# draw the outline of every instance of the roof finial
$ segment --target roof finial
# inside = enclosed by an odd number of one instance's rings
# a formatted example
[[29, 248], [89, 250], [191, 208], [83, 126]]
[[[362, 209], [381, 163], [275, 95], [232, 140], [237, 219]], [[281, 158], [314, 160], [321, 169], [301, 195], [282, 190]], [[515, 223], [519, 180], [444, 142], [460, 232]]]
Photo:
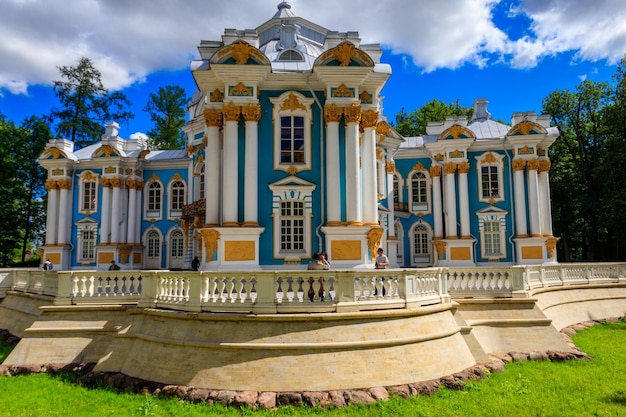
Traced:
[[285, 9], [283, 8], [291, 9], [291, 7], [290, 3], [286, 1], [282, 1], [282, 2], [278, 4], [277, 8], [279, 9], [277, 10]]

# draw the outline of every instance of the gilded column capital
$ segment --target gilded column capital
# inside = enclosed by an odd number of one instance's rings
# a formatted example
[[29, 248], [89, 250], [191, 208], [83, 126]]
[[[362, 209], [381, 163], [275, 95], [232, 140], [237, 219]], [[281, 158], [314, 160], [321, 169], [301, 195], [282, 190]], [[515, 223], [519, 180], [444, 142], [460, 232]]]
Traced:
[[205, 123], [207, 127], [221, 127], [223, 119], [222, 117], [222, 113], [220, 110], [212, 109], [205, 109], [204, 112]]
[[548, 172], [550, 171], [551, 165], [551, 161], [547, 159], [543, 159], [539, 161], [539, 173]]
[[444, 168], [445, 174], [453, 174], [455, 173], [457, 168], [457, 164], [456, 163], [448, 162], [444, 164]]
[[534, 170], [538, 170], [539, 166], [539, 160], [535, 158], [534, 159], [528, 160], [526, 166], [527, 164], [527, 170], [529, 171]]
[[441, 165], [432, 165], [430, 168], [430, 175], [432, 178], [437, 177], [441, 177], [442, 173], [442, 169]]
[[211, 229], [200, 229], [200, 233], [204, 242], [204, 246], [206, 251], [206, 257], [204, 261], [211, 262], [214, 254], [217, 249], [217, 243], [219, 239], [220, 235], [218, 231]]
[[343, 113], [343, 107], [339, 106], [334, 103], [325, 105], [324, 110], [324, 116], [326, 123], [339, 122]]
[[361, 124], [362, 128], [366, 129], [367, 128], [373, 128], [377, 126], [379, 116], [379, 112], [374, 110], [368, 110], [364, 112], [363, 112], [361, 116]]
[[395, 171], [395, 165], [394, 161], [387, 161], [385, 165], [387, 173], [389, 174], [393, 174]]
[[256, 122], [260, 119], [261, 115], [261, 109], [259, 104], [253, 104], [252, 103], [242, 106], [241, 111], [245, 121]]
[[70, 190], [72, 187], [72, 180], [68, 179], [59, 179], [61, 180], [57, 180], [57, 186], [59, 189], [63, 189]]
[[459, 174], [467, 174], [469, 170], [470, 166], [469, 162], [465, 161], [458, 163], [457, 166]]
[[347, 124], [348, 123], [359, 123], [361, 119], [361, 115], [362, 109], [360, 105], [356, 103], [352, 103], [350, 106], [346, 106], [344, 109], [344, 116]]
[[100, 184], [101, 184], [103, 188], [107, 188], [112, 187], [112, 180], [113, 179], [104, 177], [100, 179]]
[[525, 169], [526, 165], [526, 161], [522, 159], [514, 159], [512, 162], [512, 166], [514, 171], [522, 171]]
[[116, 177], [111, 179], [111, 187], [115, 188], [119, 188], [124, 184], [124, 180], [123, 179], [119, 177]]
[[241, 114], [241, 107], [231, 102], [223, 106], [222, 110], [223, 116], [224, 114], [224, 119], [226, 122], [233, 121], [238, 122]]
[[441, 261], [444, 257], [446, 248], [446, 242], [442, 240], [437, 240], [433, 242], [436, 249], [439, 261], [440, 259]]
[[53, 179], [48, 179], [44, 184], [46, 188], [49, 192], [51, 190], [59, 189], [57, 181]]

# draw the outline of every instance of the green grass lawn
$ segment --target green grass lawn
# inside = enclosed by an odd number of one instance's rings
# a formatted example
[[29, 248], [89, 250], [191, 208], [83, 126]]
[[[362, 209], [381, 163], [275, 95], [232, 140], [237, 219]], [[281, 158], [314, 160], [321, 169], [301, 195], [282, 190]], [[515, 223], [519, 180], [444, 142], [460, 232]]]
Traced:
[[[301, 408], [283, 407], [275, 411], [253, 411], [185, 403], [173, 398], [148, 397], [136, 394], [122, 394], [106, 389], [88, 389], [72, 384], [68, 377], [39, 374], [11, 377], [0, 377], [0, 417], [46, 416], [95, 416], [238, 416], [245, 415], [266, 416], [377, 416], [535, 416], [626, 416], [626, 321], [593, 326], [572, 337], [580, 348], [596, 359], [565, 362], [518, 362], [507, 365], [506, 372], [492, 375], [481, 381], [468, 383], [463, 391], [442, 390], [430, 397], [396, 398], [369, 406], [350, 406], [340, 409]], [[5, 358], [10, 350], [0, 346], [0, 361]]]

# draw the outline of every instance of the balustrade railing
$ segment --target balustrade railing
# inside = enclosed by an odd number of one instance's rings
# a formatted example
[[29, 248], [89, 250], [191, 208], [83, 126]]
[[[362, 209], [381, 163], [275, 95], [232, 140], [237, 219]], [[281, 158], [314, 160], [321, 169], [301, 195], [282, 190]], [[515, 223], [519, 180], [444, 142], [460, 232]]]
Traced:
[[29, 269], [0, 270], [0, 289], [52, 296], [56, 305], [87, 304], [135, 304], [140, 307], [151, 307], [184, 311], [239, 312], [259, 314], [329, 312], [344, 312], [415, 307], [447, 302], [452, 298], [476, 298], [525, 297], [532, 289], [561, 286], [626, 283], [626, 263], [604, 263], [600, 264], [565, 264], [500, 267], [471, 267], [371, 270], [287, 271], [132, 271], [128, 270], [108, 271], [45, 271]]

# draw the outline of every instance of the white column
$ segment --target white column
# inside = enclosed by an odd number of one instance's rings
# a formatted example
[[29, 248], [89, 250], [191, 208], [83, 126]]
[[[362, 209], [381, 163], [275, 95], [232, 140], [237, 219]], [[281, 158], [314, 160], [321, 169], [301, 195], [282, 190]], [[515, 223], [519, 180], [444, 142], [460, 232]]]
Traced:
[[339, 156], [340, 152], [339, 143], [339, 123], [342, 113], [342, 108], [334, 104], [324, 106], [324, 115], [326, 122], [326, 169], [326, 183], [327, 225], [331, 226], [341, 224], [341, 202], [340, 181], [339, 183], [340, 161]]
[[468, 189], [468, 179], [467, 177], [469, 169], [469, 163], [466, 161], [458, 164], [459, 194], [459, 212], [461, 228], [461, 238], [471, 238], [470, 227], [469, 202]]
[[136, 222], [137, 200], [137, 180], [128, 179], [126, 182], [128, 191], [128, 196], [129, 206], [128, 215], [127, 232], [126, 243], [136, 243], [135, 232]]
[[378, 209], [377, 186], [376, 141], [376, 133], [375, 128], [378, 121], [378, 112], [373, 110], [369, 110], [362, 113], [361, 123], [364, 130], [362, 143], [363, 155], [362, 161], [363, 183], [363, 220], [365, 225], [378, 225]]
[[60, 196], [58, 204], [59, 208], [58, 211], [58, 216], [57, 243], [63, 245], [69, 243], [69, 236], [71, 227], [68, 225], [71, 220], [72, 201], [70, 192], [72, 183], [70, 179], [65, 179], [57, 182]]
[[106, 178], [102, 178], [101, 182], [102, 186], [102, 193], [101, 214], [100, 237], [100, 243], [102, 244], [110, 242], [109, 237], [110, 230], [111, 192], [111, 179]]
[[345, 165], [346, 169], [346, 212], [348, 225], [362, 225], [362, 197], [361, 188], [360, 165], [359, 134], [359, 124], [361, 113], [361, 106], [354, 104], [344, 109], [344, 114], [346, 121], [346, 130], [345, 153], [346, 161]]
[[516, 236], [521, 237], [527, 237], [528, 232], [527, 228], [526, 213], [526, 197], [524, 177], [524, 170], [526, 165], [526, 161], [521, 159], [515, 159], [512, 163], [512, 167], [514, 171], [515, 208]]
[[446, 213], [446, 238], [457, 238], [457, 232], [456, 199], [456, 192], [455, 181], [456, 163], [447, 163], [444, 165], [445, 173], [445, 191]]
[[550, 160], [540, 160], [539, 173], [539, 190], [541, 222], [541, 234], [544, 236], [552, 236], [553, 234], [552, 227], [551, 204], [549, 178]]
[[121, 185], [123, 184], [123, 180], [119, 178], [113, 178], [112, 181], [112, 201], [111, 224], [111, 243], [120, 244], [120, 225], [122, 208], [121, 199]]
[[434, 237], [435, 239], [444, 237], [443, 222], [443, 213], [442, 196], [441, 181], [442, 167], [439, 165], [432, 165], [430, 169], [430, 173], [433, 184], [433, 209], [434, 231]]
[[231, 103], [223, 107], [225, 123], [224, 136], [224, 167], [222, 204], [223, 226], [238, 226], [238, 129], [238, 125], [240, 114], [240, 107]]
[[205, 223], [209, 225], [216, 226], [220, 224], [220, 159], [220, 144], [219, 129], [222, 124], [222, 111], [211, 109], [204, 112], [207, 129], [207, 142], [205, 150], [205, 194]]
[[259, 104], [249, 104], [242, 107], [242, 112], [245, 122], [245, 154], [244, 177], [244, 226], [258, 227], [258, 135], [258, 123], [261, 113]]
[[539, 165], [539, 161], [536, 159], [532, 159], [527, 162], [527, 171], [528, 193], [528, 203], [530, 226], [530, 233], [533, 238], [541, 235], [539, 213], [539, 193], [537, 172]]
[[137, 209], [134, 214], [136, 217], [136, 222], [134, 235], [135, 239], [133, 243], [140, 243], [142, 239], [141, 232], [141, 227], [144, 209], [142, 204], [144, 184], [145, 185], [142, 181], [138, 182], [136, 192], [136, 203]]
[[53, 245], [57, 243], [58, 218], [57, 220], [58, 212], [58, 195], [59, 193], [57, 181], [50, 179], [45, 184], [48, 191], [46, 229], [46, 245]]

